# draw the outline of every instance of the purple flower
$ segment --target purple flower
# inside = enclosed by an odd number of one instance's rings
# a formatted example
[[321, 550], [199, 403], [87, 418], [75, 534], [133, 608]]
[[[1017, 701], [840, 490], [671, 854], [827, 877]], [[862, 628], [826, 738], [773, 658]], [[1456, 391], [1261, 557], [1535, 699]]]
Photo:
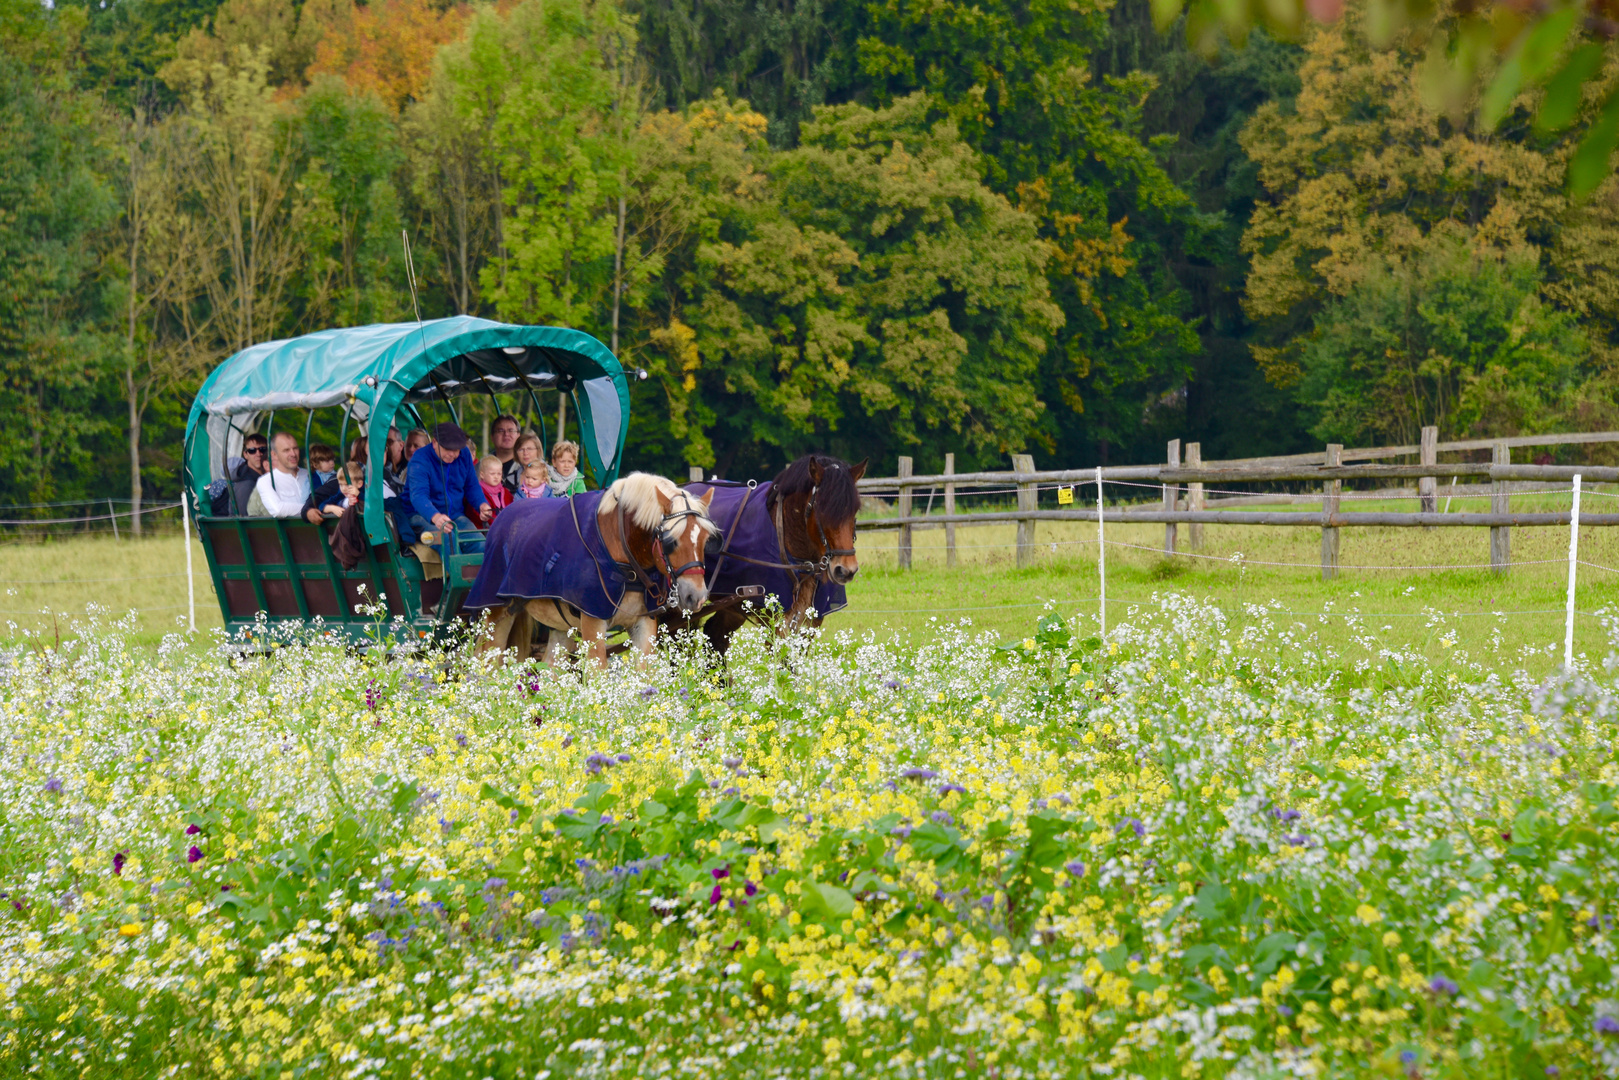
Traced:
[[746, 880], [744, 886], [744, 892], [748, 897], [752, 897], [756, 895], [758, 891], [757, 885], [750, 880]]
[[888, 679], [883, 682], [883, 687], [891, 690], [899, 688], [901, 684], [899, 680], [895, 679]]
[[741, 767], [744, 761], [739, 757], [727, 757], [722, 760], [722, 764], [727, 768], [734, 771]]
[[939, 774], [935, 771], [927, 768], [914, 767], [906, 769], [902, 772], [901, 776], [906, 779], [917, 780], [929, 780], [936, 779]]
[[51, 776], [47, 780], [44, 786], [44, 791], [51, 793], [60, 793], [63, 789], [63, 784], [60, 778], [56, 776]]
[[507, 880], [499, 877], [492, 877], [486, 880], [483, 890], [486, 894], [497, 894], [506, 888], [507, 884]]
[[620, 753], [616, 756], [616, 760], [619, 764], [632, 762], [632, 754], [626, 753]]
[[711, 906], [718, 905], [723, 898], [722, 887], [717, 882], [714, 886], [709, 898]]
[[204, 854], [199, 847], [192, 845], [187, 852], [187, 857], [188, 863], [194, 863], [204, 858]]
[[1408, 1049], [1401, 1051], [1399, 1056], [1402, 1064], [1407, 1067], [1414, 1065], [1417, 1060], [1418, 1056], [1414, 1051]]
[[898, 825], [891, 830], [891, 835], [895, 836], [903, 841], [908, 839], [912, 831], [910, 826], [906, 825]]
[[1455, 995], [1458, 991], [1458, 985], [1444, 975], [1436, 975], [1430, 980], [1429, 989], [1433, 994]]
[[711, 874], [716, 881], [729, 877], [729, 866], [711, 869]]
[[365, 700], [367, 708], [373, 711], [377, 709], [382, 697], [381, 691], [376, 681], [373, 680], [368, 683], [365, 695]]
[[1549, 1077], [1556, 1077], [1560, 1075], [1560, 1068], [1555, 1065], [1548, 1065], [1545, 1069], [1545, 1075]]
[[1605, 1035], [1619, 1034], [1619, 1020], [1611, 1016], [1598, 1016], [1595, 1022], [1595, 1029], [1597, 1033]]
[[196, 823], [188, 825], [184, 834], [190, 836], [199, 834], [202, 830]]
[[113, 871], [115, 875], [121, 876], [121, 871], [126, 861], [126, 854], [123, 852], [118, 852], [114, 854], [113, 863]]
[[953, 817], [946, 811], [942, 810], [938, 810], [929, 815], [930, 820], [941, 825], [949, 825], [953, 823]]
[[468, 744], [468, 737], [463, 733], [458, 733], [455, 737], [456, 741], [459, 746], [465, 748]]
[[593, 775], [599, 774], [604, 767], [610, 767], [616, 764], [612, 756], [598, 753], [593, 753], [586, 758], [585, 765], [586, 771]]
[[966, 790], [963, 786], [953, 783], [945, 783], [938, 788], [938, 795], [942, 797], [952, 792], [962, 793], [965, 794]]
[[1271, 813], [1277, 820], [1284, 823], [1293, 821], [1300, 818], [1301, 814], [1298, 810], [1292, 809], [1280, 810], [1282, 809], [1273, 809]]
[[1133, 817], [1126, 817], [1119, 824], [1117, 828], [1117, 832], [1122, 834], [1126, 828], [1133, 830], [1136, 837], [1140, 838], [1145, 835], [1146, 829], [1143, 823], [1139, 820]]
[[653, 697], [657, 694], [657, 689], [650, 685], [643, 688], [639, 693], [643, 699], [649, 699]]
[[1064, 863], [1063, 869], [1070, 875], [1076, 878], [1084, 877], [1086, 866], [1082, 861], [1075, 860]]

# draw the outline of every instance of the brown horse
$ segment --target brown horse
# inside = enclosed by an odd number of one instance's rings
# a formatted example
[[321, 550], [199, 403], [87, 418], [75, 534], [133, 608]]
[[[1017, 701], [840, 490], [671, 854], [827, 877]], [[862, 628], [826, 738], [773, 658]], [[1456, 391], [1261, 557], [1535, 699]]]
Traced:
[[[818, 626], [830, 609], [843, 605], [843, 588], [859, 570], [855, 547], [855, 520], [861, 505], [857, 482], [865, 473], [867, 462], [852, 466], [836, 457], [811, 454], [795, 460], [772, 481], [756, 488], [741, 485], [709, 486], [710, 512], [724, 531], [720, 543], [708, 554], [711, 613], [701, 625], [710, 643], [723, 655], [733, 634], [773, 596], [786, 616], [777, 624], [784, 633], [805, 625]], [[705, 614], [668, 613], [662, 620], [673, 629], [691, 629]], [[742, 611], [744, 601], [751, 600], [754, 611]]]
[[[551, 629], [544, 659], [551, 663], [561, 657], [569, 631], [579, 631], [597, 665], [606, 665], [606, 636], [610, 627], [623, 627], [644, 656], [653, 650], [658, 617], [669, 611], [696, 612], [705, 602], [709, 591], [704, 577], [704, 549], [719, 532], [707, 510], [713, 494], [702, 498], [682, 490], [666, 478], [635, 472], [615, 482], [604, 492], [565, 499], [542, 499], [525, 508], [522, 501], [502, 513], [490, 535], [487, 568], [493, 554], [506, 554], [507, 561], [540, 558], [543, 551], [552, 552], [547, 569], [564, 556], [579, 565], [561, 567], [556, 579], [584, 580], [588, 589], [580, 595], [546, 595], [515, 598], [493, 609], [493, 633], [483, 647], [502, 650], [515, 645], [523, 654], [536, 622]], [[545, 533], [543, 525], [560, 526], [564, 543], [543, 544], [531, 538]], [[498, 552], [509, 537], [513, 551]], [[616, 596], [609, 579], [622, 584]], [[501, 530], [508, 517], [514, 529]], [[594, 530], [580, 522], [582, 512]]]

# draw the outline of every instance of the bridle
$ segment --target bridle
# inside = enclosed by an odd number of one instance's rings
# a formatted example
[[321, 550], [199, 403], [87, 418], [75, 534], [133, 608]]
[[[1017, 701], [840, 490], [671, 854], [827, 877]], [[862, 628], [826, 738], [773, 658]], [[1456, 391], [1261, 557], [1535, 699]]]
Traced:
[[[794, 561], [792, 568], [799, 574], [811, 574], [824, 581], [830, 573], [831, 563], [834, 558], [857, 555], [854, 549], [841, 549], [833, 547], [819, 515], [814, 513], [815, 501], [819, 488], [819, 483], [813, 485], [802, 511], [805, 535], [809, 536], [809, 524], [813, 519], [822, 551], [820, 557], [814, 560]], [[785, 533], [783, 515], [786, 496], [775, 499], [774, 515], [778, 541], [778, 549], [784, 564], [789, 561], [785, 546]]]
[[[687, 507], [683, 510], [672, 510], [661, 517], [658, 527], [658, 542], [653, 550], [662, 567], [649, 570], [637, 563], [614, 560], [615, 565], [626, 577], [626, 591], [642, 591], [658, 605], [648, 613], [655, 615], [669, 609], [677, 580], [682, 576], [694, 573], [701, 579], [704, 572], [703, 554], [708, 542], [698, 549], [698, 557], [678, 567], [671, 566], [670, 557], [678, 543], [668, 523], [694, 517], [717, 538], [721, 532], [703, 508], [694, 505], [690, 495], [686, 493]], [[623, 501], [619, 498], [616, 512], [620, 541], [627, 556], [633, 560]], [[655, 579], [661, 573], [666, 584], [661, 591]]]

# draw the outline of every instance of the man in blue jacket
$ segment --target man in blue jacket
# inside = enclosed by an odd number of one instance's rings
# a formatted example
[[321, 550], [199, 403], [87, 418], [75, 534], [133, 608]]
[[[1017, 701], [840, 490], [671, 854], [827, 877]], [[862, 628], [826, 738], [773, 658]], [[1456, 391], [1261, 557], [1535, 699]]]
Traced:
[[484, 538], [463, 507], [475, 507], [481, 523], [486, 525], [494, 516], [478, 480], [467, 434], [455, 424], [447, 422], [436, 426], [432, 442], [418, 450], [411, 458], [407, 471], [407, 498], [411, 512], [410, 526], [423, 543], [437, 543], [440, 535], [456, 529], [461, 552], [481, 552], [484, 548]]

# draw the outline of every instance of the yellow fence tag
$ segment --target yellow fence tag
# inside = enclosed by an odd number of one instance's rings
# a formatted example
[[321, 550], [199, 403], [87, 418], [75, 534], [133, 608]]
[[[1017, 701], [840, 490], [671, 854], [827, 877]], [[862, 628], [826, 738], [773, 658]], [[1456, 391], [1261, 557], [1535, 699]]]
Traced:
[[1074, 501], [1074, 494], [1072, 486], [1058, 487], [1057, 494], [1057, 500], [1059, 505], [1071, 505]]

